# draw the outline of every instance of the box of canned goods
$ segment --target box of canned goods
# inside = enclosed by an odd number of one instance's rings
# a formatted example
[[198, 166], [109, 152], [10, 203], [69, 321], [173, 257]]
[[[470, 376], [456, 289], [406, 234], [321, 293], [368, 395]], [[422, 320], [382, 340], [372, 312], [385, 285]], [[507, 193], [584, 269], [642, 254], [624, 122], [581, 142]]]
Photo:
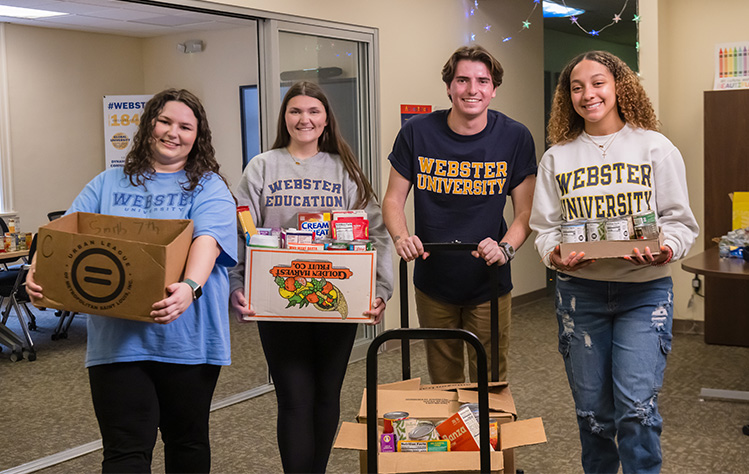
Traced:
[[589, 241], [577, 243], [560, 243], [560, 250], [561, 254], [564, 258], [572, 252], [580, 253], [584, 251], [586, 259], [616, 258], [635, 255], [634, 250], [636, 247], [643, 255], [646, 251], [646, 247], [650, 249], [651, 254], [656, 255], [660, 253], [660, 248], [663, 242], [662, 237], [659, 235], [654, 238], [646, 239], [613, 240]]

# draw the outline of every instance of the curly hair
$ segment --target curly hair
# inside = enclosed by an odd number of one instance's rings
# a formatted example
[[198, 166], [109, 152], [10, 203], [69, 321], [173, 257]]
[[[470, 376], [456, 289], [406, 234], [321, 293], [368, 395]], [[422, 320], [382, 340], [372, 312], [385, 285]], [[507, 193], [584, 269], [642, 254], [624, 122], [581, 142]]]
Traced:
[[328, 100], [321, 87], [317, 83], [302, 81], [293, 84], [287, 92], [282, 102], [278, 118], [276, 139], [271, 149], [285, 148], [290, 144], [291, 138], [286, 125], [285, 116], [289, 101], [296, 96], [307, 96], [319, 100], [324, 106], [328, 122], [318, 141], [318, 150], [336, 155], [340, 157], [347, 172], [357, 186], [357, 198], [355, 207], [363, 209], [372, 198], [376, 199], [376, 195], [369, 181], [363, 173], [352, 150], [341, 134]]
[[499, 61], [493, 56], [483, 47], [479, 45], [464, 46], [457, 49], [448, 60], [443, 67], [442, 72], [442, 81], [449, 87], [454, 78], [458, 63], [462, 60], [477, 61], [484, 63], [490, 73], [493, 85], [495, 89], [502, 84], [503, 76], [504, 71]]
[[184, 167], [187, 179], [181, 186], [184, 191], [190, 192], [200, 186], [200, 181], [207, 173], [212, 172], [219, 176], [228, 185], [226, 180], [219, 171], [220, 167], [215, 157], [215, 151], [212, 145], [212, 137], [205, 110], [197, 96], [187, 90], [167, 89], [156, 94], [147, 102], [142, 113], [138, 129], [133, 139], [133, 146], [125, 158], [124, 171], [133, 186], [146, 186], [146, 181], [151, 180], [154, 174], [153, 161], [152, 136], [156, 120], [167, 102], [174, 101], [181, 102], [191, 109], [197, 120], [197, 135]]
[[566, 65], [561, 74], [555, 91], [550, 118], [548, 125], [548, 140], [551, 145], [572, 141], [584, 131], [584, 120], [573, 108], [571, 96], [571, 82], [570, 78], [573, 70], [582, 60], [589, 60], [595, 61], [606, 67], [612, 74], [615, 80], [615, 88], [617, 100], [617, 110], [622, 120], [637, 127], [649, 130], [658, 130], [658, 124], [652, 104], [640, 82], [637, 76], [620, 58], [606, 51], [591, 51], [579, 55], [573, 59]]

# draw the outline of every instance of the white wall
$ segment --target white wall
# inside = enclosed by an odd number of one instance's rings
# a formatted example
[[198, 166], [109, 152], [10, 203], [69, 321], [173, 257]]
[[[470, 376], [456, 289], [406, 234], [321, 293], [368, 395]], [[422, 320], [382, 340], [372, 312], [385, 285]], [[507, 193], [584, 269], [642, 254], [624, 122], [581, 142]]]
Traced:
[[[663, 132], [680, 149], [686, 164], [691, 207], [700, 225], [704, 224], [704, 148], [703, 91], [712, 90], [714, 74], [714, 46], [718, 43], [749, 41], [749, 33], [746, 20], [749, 16], [749, 3], [744, 0], [718, 0], [709, 4], [696, 0], [640, 1], [642, 21], [641, 30], [652, 43], [657, 43], [655, 52], [641, 36], [644, 82], [650, 95], [658, 98], [658, 110]], [[684, 272], [678, 264], [672, 266], [676, 299], [676, 318], [704, 320], [704, 307], [700, 298], [695, 299], [695, 305], [689, 309], [687, 304], [691, 293], [692, 274]], [[701, 234], [690, 255], [700, 253], [704, 247], [704, 240], [719, 236]]]
[[[200, 98], [205, 107], [211, 129], [217, 160], [232, 189], [236, 187], [242, 172], [242, 153], [239, 86], [258, 84], [257, 31], [255, 22], [248, 22], [247, 28], [165, 36], [144, 40], [143, 65], [145, 89], [148, 93], [154, 93], [169, 87], [184, 88], [190, 90]], [[177, 51], [176, 45], [190, 39], [201, 39], [205, 46], [204, 52], [188, 54]]]
[[141, 40], [126, 37], [12, 25], [6, 25], [6, 47], [8, 62], [10, 133], [15, 209], [21, 217], [22, 230], [30, 231], [47, 222], [46, 212], [66, 209], [85, 184], [104, 168], [104, 135], [102, 99], [103, 95], [136, 94], [143, 92]]

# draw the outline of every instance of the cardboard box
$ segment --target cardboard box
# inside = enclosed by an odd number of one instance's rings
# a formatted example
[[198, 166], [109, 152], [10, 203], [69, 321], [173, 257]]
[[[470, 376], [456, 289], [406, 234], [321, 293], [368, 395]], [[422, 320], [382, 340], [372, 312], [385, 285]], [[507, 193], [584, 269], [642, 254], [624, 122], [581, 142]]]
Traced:
[[563, 257], [574, 251], [578, 253], [585, 252], [585, 259], [612, 258], [617, 258], [625, 256], [634, 256], [634, 249], [638, 248], [643, 255], [645, 252], [645, 247], [649, 247], [652, 255], [656, 255], [660, 254], [660, 248], [663, 243], [662, 233], [657, 239], [633, 239], [621, 241], [602, 241], [571, 243], [564, 243], [560, 244], [560, 252]]
[[245, 293], [251, 307], [257, 315], [244, 319], [271, 321], [305, 321], [366, 323], [374, 320], [361, 314], [371, 309], [375, 294], [377, 251], [313, 251], [260, 248], [247, 248], [246, 263]]
[[[378, 386], [378, 430], [382, 432], [383, 414], [393, 411], [405, 411], [409, 413], [409, 417], [437, 422], [445, 420], [457, 411], [463, 403], [478, 403], [476, 384], [421, 385], [419, 378], [406, 381]], [[506, 382], [492, 382], [490, 386], [489, 401], [490, 417], [498, 420], [500, 429], [498, 450], [490, 453], [492, 472], [514, 474], [514, 448], [547, 442], [541, 417], [518, 421], [512, 396]], [[453, 451], [430, 453], [378, 453], [378, 468], [380, 473], [404, 473], [457, 471], [464, 472], [480, 471], [480, 453], [476, 451]], [[366, 407], [366, 393], [365, 389], [356, 423], [344, 422], [333, 447], [341, 449], [351, 449], [360, 451], [361, 472], [367, 471]]]
[[37, 306], [83, 313], [152, 322], [150, 314], [152, 304], [166, 297], [165, 286], [181, 280], [192, 239], [193, 225], [191, 220], [171, 220], [132, 218], [86, 213], [74, 213], [53, 221], [39, 229], [36, 257], [36, 280], [44, 288], [44, 298]]

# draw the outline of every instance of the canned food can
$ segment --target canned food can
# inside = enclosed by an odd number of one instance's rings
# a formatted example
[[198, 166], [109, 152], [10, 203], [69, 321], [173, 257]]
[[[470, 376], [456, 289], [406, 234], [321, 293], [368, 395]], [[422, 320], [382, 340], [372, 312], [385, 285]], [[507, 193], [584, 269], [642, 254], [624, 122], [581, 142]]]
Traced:
[[605, 220], [605, 228], [607, 240], [629, 240], [631, 235], [630, 230], [631, 220], [627, 217], [616, 217]]
[[372, 250], [372, 242], [369, 240], [355, 240], [348, 243], [348, 249], [352, 251], [367, 251]]
[[633, 220], [634, 234], [636, 239], [654, 239], [658, 237], [658, 230], [656, 216], [654, 210], [650, 210], [635, 214], [632, 218]]
[[325, 242], [324, 249], [327, 250], [348, 250], [349, 248], [349, 244], [348, 242], [340, 241], [331, 241], [326, 243]]
[[7, 252], [11, 251], [11, 246], [12, 240], [10, 236], [11, 235], [9, 232], [4, 234], [4, 250]]
[[429, 421], [420, 421], [408, 434], [409, 439], [414, 440], [427, 440], [434, 439], [435, 430], [435, 426], [433, 422]]
[[405, 426], [405, 422], [409, 416], [409, 412], [397, 411], [395, 412], [391, 412], [383, 414], [384, 422], [384, 426], [383, 433], [395, 433], [397, 441], [406, 439]]
[[561, 224], [562, 242], [565, 243], [573, 243], [584, 242], [586, 239], [586, 225], [584, 221], [574, 221], [570, 222], [565, 222]]
[[591, 219], [586, 222], [586, 236], [588, 241], [602, 241], [607, 240], [606, 235], [606, 228], [605, 219]]

